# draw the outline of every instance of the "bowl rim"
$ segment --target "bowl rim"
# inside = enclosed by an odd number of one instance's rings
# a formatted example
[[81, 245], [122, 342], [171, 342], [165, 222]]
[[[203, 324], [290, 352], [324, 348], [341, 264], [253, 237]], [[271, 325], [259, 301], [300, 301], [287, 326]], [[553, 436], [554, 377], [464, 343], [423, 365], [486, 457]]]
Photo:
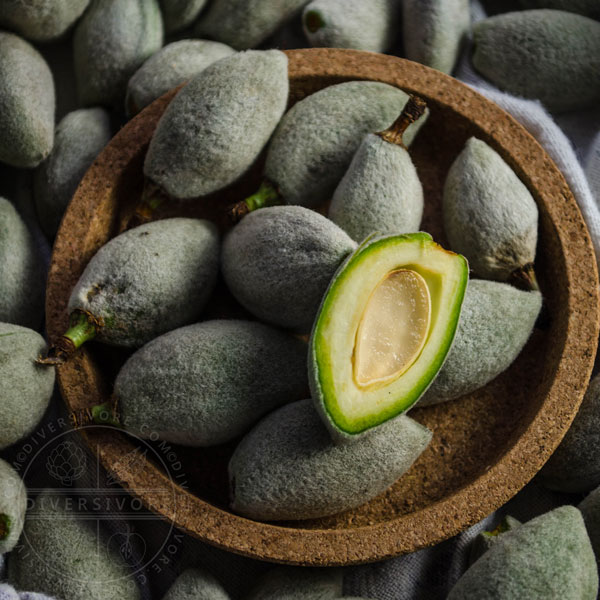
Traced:
[[[144, 469], [130, 471], [119, 468], [119, 461], [131, 448], [122, 434], [83, 432], [89, 443], [99, 444], [98, 453], [104, 467], [116, 473], [122, 484], [151, 511], [172, 522], [183, 531], [210, 544], [246, 556], [279, 563], [320, 566], [348, 565], [370, 562], [412, 552], [440, 542], [473, 525], [511, 499], [539, 470], [565, 435], [583, 397], [593, 367], [600, 324], [597, 265], [590, 237], [576, 202], [561, 172], [540, 145], [513, 117], [468, 86], [440, 72], [404, 59], [362, 51], [333, 49], [305, 49], [287, 51], [290, 76], [299, 81], [373, 80], [391, 84], [448, 108], [474, 123], [482, 132], [502, 146], [505, 159], [544, 206], [553, 222], [565, 262], [568, 317], [565, 339], [555, 377], [549, 382], [545, 399], [531, 422], [505, 453], [478, 478], [424, 508], [374, 525], [340, 529], [301, 529], [250, 520], [217, 507], [177, 486], [175, 508], [163, 505], [164, 498], [151, 489], [171, 481], [149, 462]], [[120, 130], [86, 173], [67, 210], [56, 239], [49, 273], [46, 305], [48, 333], [52, 342], [59, 337], [66, 320], [66, 303], [64, 299], [66, 280], [65, 268], [83, 246], [83, 238], [74, 243], [68, 231], [76, 229], [78, 223], [103, 219], [100, 206], [106, 201], [122, 169], [140, 149], [140, 139], [149, 139], [159, 116], [177, 91], [173, 90], [151, 104]], [[87, 395], [92, 387], [80, 388], [85, 377], [94, 378], [85, 350], [57, 369], [60, 391], [70, 411], [80, 408], [71, 396], [73, 388]], [[79, 255], [78, 261], [90, 259]]]

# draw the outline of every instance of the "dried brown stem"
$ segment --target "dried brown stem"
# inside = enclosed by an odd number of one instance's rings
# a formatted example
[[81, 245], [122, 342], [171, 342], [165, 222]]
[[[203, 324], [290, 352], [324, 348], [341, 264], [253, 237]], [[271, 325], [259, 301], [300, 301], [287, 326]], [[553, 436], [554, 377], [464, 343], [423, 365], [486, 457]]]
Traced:
[[403, 136], [406, 130], [410, 125], [418, 120], [424, 113], [427, 108], [425, 101], [417, 96], [410, 96], [410, 97], [401, 114], [389, 128], [376, 134], [384, 140], [390, 143], [404, 147]]
[[65, 363], [69, 358], [75, 354], [77, 348], [72, 340], [66, 337], [62, 336], [54, 345], [50, 347], [45, 357], [40, 355], [36, 360], [37, 363], [48, 366], [59, 366]]
[[242, 220], [245, 215], [249, 214], [250, 210], [246, 202], [242, 201], [235, 204], [228, 208], [227, 213], [227, 217], [230, 223], [235, 224]]
[[539, 287], [535, 273], [533, 263], [529, 263], [514, 271], [510, 276], [508, 282], [518, 288], [527, 291], [539, 291]]

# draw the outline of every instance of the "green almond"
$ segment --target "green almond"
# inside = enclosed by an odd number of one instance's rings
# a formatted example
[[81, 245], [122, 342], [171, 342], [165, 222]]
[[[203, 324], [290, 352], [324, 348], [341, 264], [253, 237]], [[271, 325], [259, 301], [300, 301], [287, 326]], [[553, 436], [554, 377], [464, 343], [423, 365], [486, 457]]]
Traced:
[[27, 505], [27, 491], [24, 484], [19, 475], [8, 463], [0, 458], [0, 555], [7, 553], [14, 549], [18, 542], [23, 527]]
[[59, 490], [45, 490], [37, 497], [34, 507], [28, 511], [19, 550], [12, 553], [9, 563], [8, 580], [18, 589], [25, 589], [69, 600], [105, 600], [110, 597], [122, 600], [140, 600], [141, 596], [133, 576], [118, 553], [104, 536], [98, 537], [97, 525], [77, 514], [77, 504]]
[[468, 279], [468, 265], [464, 257], [442, 249], [426, 232], [378, 237], [366, 241], [347, 260], [333, 278], [324, 298], [311, 335], [309, 351], [309, 379], [313, 399], [320, 415], [336, 440], [349, 440], [406, 411], [421, 397], [442, 366], [454, 338]]
[[0, 130], [2, 134], [0, 141], [0, 161], [15, 167], [30, 168], [37, 166], [51, 151], [54, 139], [55, 94], [53, 76], [45, 60], [34, 47], [16, 35], [0, 31], [0, 120]]
[[151, 222], [127, 231], [110, 240], [91, 259], [71, 293], [68, 306], [74, 325], [65, 335], [78, 347], [92, 337], [106, 343], [128, 347], [138, 347], [165, 332], [197, 320], [202, 312], [215, 286], [218, 269], [219, 235], [215, 225], [205, 220], [185, 218], [173, 218]]
[[306, 345], [302, 340], [261, 323], [235, 320], [214, 320], [187, 326], [170, 332], [153, 340], [130, 357], [120, 371], [115, 383], [115, 395], [118, 400], [121, 420], [125, 429], [143, 438], [153, 437], [189, 446], [208, 446], [224, 443], [244, 433], [263, 415], [279, 406], [305, 396], [307, 391], [306, 370]]
[[580, 511], [571, 506], [563, 506], [532, 520], [501, 536], [463, 575], [448, 596], [448, 600], [508, 600], [536, 598], [558, 598], [566, 600], [595, 600], [598, 592], [598, 574], [593, 551]]
[[0, 322], [0, 396], [2, 400], [0, 424], [0, 449], [10, 446], [31, 433], [40, 422], [50, 402], [54, 387], [55, 375], [54, 369], [48, 369], [34, 362], [47, 348], [45, 340], [35, 331], [16, 325]]
[[310, 399], [289, 404], [268, 415], [243, 438], [230, 460], [229, 470], [232, 510], [246, 517], [261, 520], [294, 520], [323, 517], [354, 508], [382, 493], [406, 472], [428, 445], [432, 435], [429, 430], [406, 416], [391, 420], [352, 444], [334, 445], [327, 430], [319, 418]]
[[474, 45], [473, 64], [476, 70], [503, 90], [521, 97], [538, 99], [551, 111], [562, 112], [576, 110], [597, 105], [600, 98], [600, 22], [574, 13], [547, 9], [506, 13], [489, 18], [474, 25]]
[[224, 241], [221, 261], [224, 278], [230, 290], [241, 304], [263, 321], [305, 333], [310, 331], [322, 298], [333, 275], [342, 262], [356, 247], [356, 243], [338, 227], [320, 214], [300, 206], [276, 206], [250, 213], [228, 233]]
[[346, 48], [376, 52], [387, 52], [399, 38], [399, 28], [401, 17], [401, 3], [397, 0], [372, 0], [368, 3], [361, 0], [314, 0], [305, 6], [302, 17], [305, 35], [312, 46], [318, 47]]

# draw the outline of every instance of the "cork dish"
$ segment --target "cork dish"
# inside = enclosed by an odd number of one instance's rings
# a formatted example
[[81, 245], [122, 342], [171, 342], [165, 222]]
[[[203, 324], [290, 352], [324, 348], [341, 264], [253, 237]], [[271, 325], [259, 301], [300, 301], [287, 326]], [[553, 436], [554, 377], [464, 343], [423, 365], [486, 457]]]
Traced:
[[[496, 148], [531, 191], [540, 208], [540, 234], [536, 270], [545, 299], [546, 315], [519, 358], [510, 369], [484, 388], [456, 401], [412, 411], [410, 415], [433, 430], [434, 441], [409, 472], [384, 494], [358, 509], [328, 518], [290, 523], [260, 523], [237, 516], [228, 510], [227, 461], [236, 444], [204, 449], [172, 447], [186, 476], [187, 490], [146, 456], [130, 460], [139, 442], [116, 430], [87, 430], [83, 435], [96, 447], [103, 465], [146, 506], [192, 536], [234, 552], [268, 561], [305, 565], [345, 565], [378, 560], [421, 549], [455, 535], [505, 503], [535, 475], [559, 443], [577, 412], [592, 370], [599, 330], [598, 276], [590, 238], [571, 192], [554, 163], [524, 128], [494, 104], [452, 78], [412, 62], [388, 56], [353, 51], [316, 49], [288, 51], [292, 103], [328, 85], [355, 79], [369, 79], [394, 85], [424, 98], [432, 114], [410, 150], [425, 190], [426, 210], [422, 227], [444, 245], [440, 214], [441, 193], [446, 172], [467, 139], [474, 134]], [[159, 118], [174, 95], [174, 90], [153, 103], [120, 131], [87, 172], [73, 199], [57, 236], [48, 282], [47, 325], [51, 341], [58, 339], [68, 323], [66, 308], [70, 292], [90, 257], [118, 231], [141, 195], [143, 155]], [[92, 343], [57, 370], [61, 392], [70, 410], [76, 412], [108, 399], [117, 370], [129, 353]], [[262, 161], [241, 181], [222, 193], [191, 203], [168, 203], [158, 216], [191, 215], [213, 219], [224, 230], [226, 208], [257, 188]], [[206, 318], [245, 315], [221, 285], [209, 308]]]

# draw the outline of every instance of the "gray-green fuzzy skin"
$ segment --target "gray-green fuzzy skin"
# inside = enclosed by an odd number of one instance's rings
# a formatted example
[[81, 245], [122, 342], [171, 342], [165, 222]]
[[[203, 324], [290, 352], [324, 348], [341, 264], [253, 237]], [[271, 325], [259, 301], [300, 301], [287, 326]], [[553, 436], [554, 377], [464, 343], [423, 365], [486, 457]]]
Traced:
[[136, 114], [152, 102], [170, 90], [190, 79], [218, 60], [234, 53], [233, 49], [226, 45], [217, 42], [198, 40], [181, 40], [167, 45], [152, 56], [139, 68], [129, 81], [127, 88], [126, 103], [126, 110], [130, 117]]
[[580, 14], [595, 19], [600, 19], [600, 3], [596, 0], [518, 0], [518, 2], [524, 9], [553, 9], [566, 11]]
[[34, 506], [27, 514], [19, 548], [10, 555], [8, 581], [18, 589], [27, 589], [68, 600], [105, 600], [109, 598], [124, 600], [139, 600], [141, 596], [134, 579], [120, 556], [105, 539], [97, 537], [96, 527], [91, 527], [89, 520], [78, 518], [76, 511], [77, 504], [61, 492], [57, 493], [45, 490], [38, 497]]
[[183, 572], [175, 581], [162, 600], [229, 600], [229, 596], [218, 581], [211, 575], [205, 571], [195, 568], [190, 568]]
[[56, 127], [54, 146], [50, 155], [36, 170], [34, 178], [34, 192], [37, 212], [40, 224], [47, 235], [52, 239], [58, 230], [63, 214], [83, 176], [94, 160], [112, 137], [110, 117], [106, 110], [97, 107], [88, 109], [80, 109], [67, 114]]
[[367, 134], [353, 158], [349, 168], [336, 189], [329, 210], [329, 218], [359, 243], [374, 232], [396, 234], [419, 231], [424, 207], [424, 199], [422, 186], [409, 154], [404, 147], [391, 143], [374, 134]]
[[202, 38], [206, 37], [225, 43], [238, 50], [243, 50], [256, 47], [264, 41], [306, 4], [307, 0], [213, 0], [205, 13], [201, 17], [194, 29], [195, 35]]
[[216, 62], [194, 77], [169, 105], [159, 122], [151, 141], [144, 164], [144, 174], [173, 197], [186, 199], [208, 194], [223, 188], [237, 180], [254, 162], [271, 136], [286, 109], [289, 87], [286, 55], [278, 50], [239, 52]]
[[406, 416], [395, 418], [381, 425], [352, 444], [334, 445], [328, 431], [315, 410], [311, 400], [302, 400], [283, 407], [264, 418], [240, 443], [230, 460], [229, 469], [232, 510], [246, 517], [259, 520], [294, 520], [323, 517], [351, 509], [364, 503], [383, 492], [405, 473], [430, 442], [432, 435], [428, 429]]
[[128, 80], [143, 63], [148, 58], [163, 46], [163, 26], [158, 0], [91, 0], [90, 6], [76, 27], [74, 37], [74, 56], [78, 95], [83, 106], [100, 105], [122, 109]]
[[161, 8], [165, 31], [168, 34], [179, 32], [189, 26], [195, 21], [206, 4], [208, 0], [159, 0]]
[[45, 367], [36, 363], [36, 359], [47, 350], [44, 338], [36, 332], [21, 326], [0, 322], [0, 397], [2, 401], [2, 414], [0, 420], [0, 450], [10, 446], [31, 433], [41, 420], [49, 404], [53, 391], [55, 375], [54, 369]]
[[600, 100], [600, 22], [569, 12], [541, 9], [502, 14], [489, 18], [474, 25], [474, 44], [473, 65], [481, 74], [503, 90], [522, 97], [539, 99], [549, 110], [557, 112], [573, 111], [597, 104]]
[[[296, 103], [282, 119], [270, 144], [265, 169], [265, 177], [277, 187], [285, 203], [313, 208], [330, 199], [348, 167], [365, 134], [384, 130], [390, 126], [401, 112], [408, 99], [408, 95], [396, 88], [383, 83], [366, 81], [353, 81], [327, 87]], [[405, 136], [405, 144], [409, 145], [426, 118], [422, 117], [417, 122], [410, 125]]]
[[555, 490], [574, 493], [588, 491], [600, 485], [600, 376], [596, 376], [591, 381], [575, 419], [558, 447], [537, 476], [545, 486]]
[[507, 281], [513, 273], [534, 262], [538, 235], [538, 209], [530, 192], [499, 154], [484, 142], [472, 136], [451, 166], [446, 179], [443, 195], [443, 217], [445, 230], [451, 249], [465, 256], [474, 274], [479, 277], [501, 281]]
[[0, 161], [15, 167], [31, 168], [36, 166], [47, 157], [52, 148], [54, 135], [55, 92], [52, 74], [44, 59], [29, 43], [12, 33], [0, 32], [0, 130], [2, 134], [0, 138]]
[[405, 53], [407, 58], [448, 74], [452, 72], [459, 56], [462, 45], [470, 26], [470, 6], [468, 0], [403, 0], [403, 24]]
[[246, 598], [246, 600], [327, 600], [341, 597], [343, 585], [342, 571], [338, 569], [325, 568], [287, 567], [278, 567], [267, 572], [262, 578], [259, 583]]
[[598, 574], [594, 555], [581, 514], [574, 506], [563, 506], [530, 521], [503, 536], [480, 558], [468, 569], [448, 595], [448, 600], [508, 600], [541, 598], [569, 600], [595, 600], [598, 592]]
[[62, 36], [75, 22], [81, 15], [89, 4], [89, 0], [26, 0], [0, 0], [0, 24], [14, 30], [24, 37], [34, 41], [43, 42], [54, 40]]
[[432, 384], [419, 402], [419, 406], [435, 404], [451, 400], [472, 392], [486, 385], [509, 367], [521, 352], [533, 330], [542, 305], [542, 297], [539, 291], [523, 291], [504, 283], [473, 279], [469, 281], [455, 338], [444, 364]]
[[188, 446], [210, 446], [226, 442], [244, 433], [264, 414], [283, 404], [305, 396], [307, 389], [306, 358], [306, 344], [295, 337], [260, 323], [234, 320], [214, 320], [187, 326], [168, 333], [152, 341], [130, 357], [121, 370], [115, 382], [115, 394], [119, 401], [121, 420], [126, 430], [145, 438], [156, 432], [159, 439]]
[[0, 320], [37, 329], [42, 321], [44, 306], [45, 273], [39, 250], [32, 235], [16, 210], [8, 200], [0, 198]]
[[400, 0], [372, 0], [368, 2], [361, 0], [313, 0], [304, 8], [303, 15], [304, 32], [312, 47], [346, 48], [376, 52], [385, 52], [395, 43], [400, 35], [401, 5]]
[[205, 219], [173, 218], [148, 223], [120, 234], [102, 247], [90, 261], [72, 292], [68, 306], [69, 312], [84, 311], [103, 323], [96, 336], [99, 341], [120, 346], [139, 347], [157, 336], [198, 319], [214, 288], [218, 271], [219, 251], [219, 236], [215, 225]]
[[261, 320], [301, 332], [310, 331], [322, 299], [332, 277], [345, 258], [358, 246], [348, 235], [333, 223], [318, 213], [300, 206], [276, 206], [252, 212], [233, 228], [224, 239], [221, 262], [223, 275], [230, 290], [239, 302]]
[[17, 472], [4, 460], [0, 459], [0, 529], [5, 530], [3, 535], [0, 535], [0, 555], [10, 552], [16, 545], [20, 537], [24, 522], [27, 505], [27, 491], [23, 482]]
[[0, 594], [0, 598], [3, 600], [57, 600], [52, 597], [52, 598], [44, 594], [40, 594], [33, 592], [19, 592], [15, 591], [13, 587], [6, 584], [0, 584], [0, 592], [2, 593], [9, 594], [9, 596], [4, 596]]
[[472, 564], [493, 546], [501, 536], [520, 526], [522, 523], [508, 514], [493, 531], [482, 531], [472, 540], [469, 553], [469, 563]]
[[597, 563], [600, 563], [600, 486], [589, 493], [583, 501], [578, 506], [579, 510], [581, 511], [592, 546], [597, 559]]

